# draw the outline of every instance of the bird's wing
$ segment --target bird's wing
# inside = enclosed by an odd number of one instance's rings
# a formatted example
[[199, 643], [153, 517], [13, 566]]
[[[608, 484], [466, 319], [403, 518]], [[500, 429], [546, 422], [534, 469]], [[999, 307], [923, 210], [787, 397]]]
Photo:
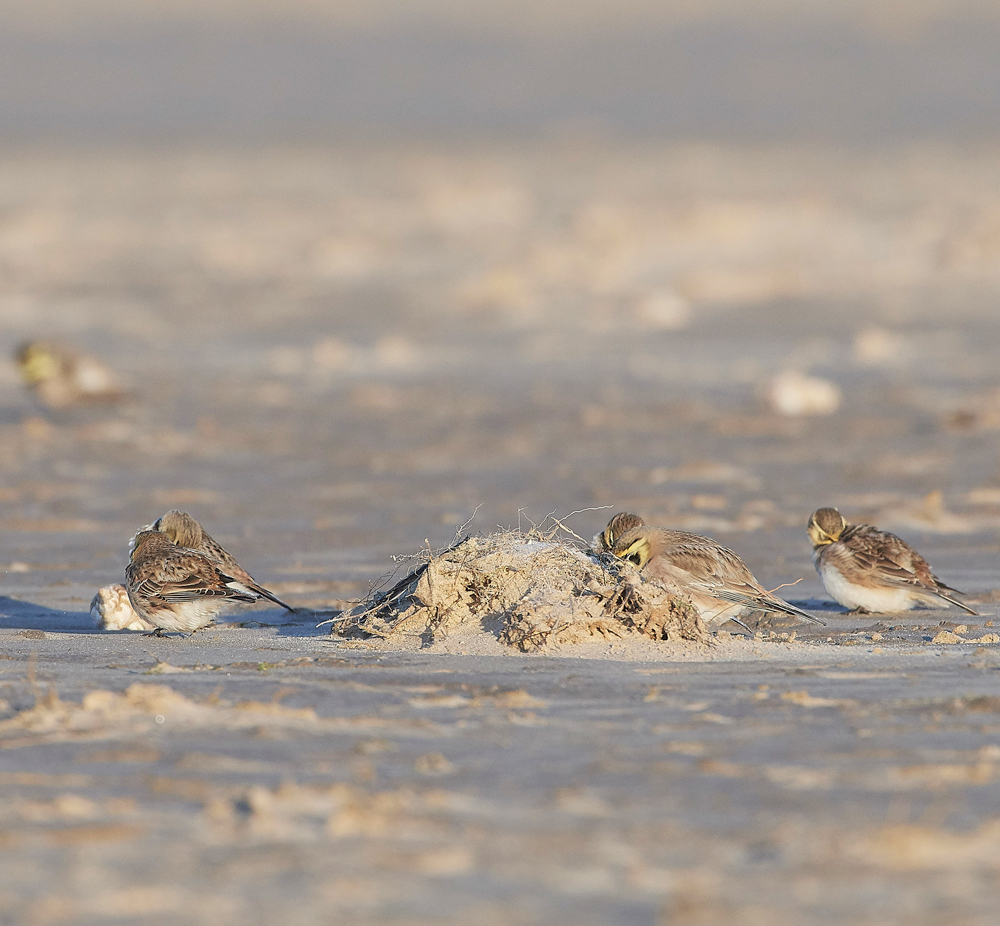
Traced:
[[140, 564], [131, 571], [131, 583], [135, 591], [144, 596], [170, 602], [192, 601], [212, 597], [251, 602], [259, 597], [253, 590], [216, 569], [203, 569], [182, 560], [177, 562]]
[[[823, 622], [772, 594], [762, 587], [739, 556], [734, 552], [708, 539], [684, 532], [675, 532], [677, 536], [662, 550], [660, 558], [668, 565], [665, 574], [682, 585], [689, 584], [717, 598], [753, 609], [776, 611], [801, 617], [815, 623]], [[684, 575], [678, 577], [678, 570]]]
[[925, 559], [903, 540], [895, 535], [868, 525], [855, 525], [845, 531], [838, 543], [831, 544], [827, 549], [830, 559], [846, 577], [864, 584], [880, 584], [903, 588], [921, 588], [936, 592], [940, 587]]
[[659, 557], [675, 574], [679, 572], [687, 582], [692, 582], [713, 593], [721, 589], [753, 595], [764, 591], [743, 562], [734, 552], [708, 539], [678, 531], [664, 546]]

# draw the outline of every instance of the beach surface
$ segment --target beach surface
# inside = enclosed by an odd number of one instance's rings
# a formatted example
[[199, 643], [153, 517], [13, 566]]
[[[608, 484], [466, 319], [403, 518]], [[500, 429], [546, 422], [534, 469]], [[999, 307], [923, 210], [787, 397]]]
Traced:
[[[890, 150], [607, 143], [594, 140], [460, 148], [391, 143], [231, 149], [8, 151], [0, 171], [3, 354], [28, 338], [54, 338], [101, 358], [125, 380], [129, 398], [117, 406], [47, 411], [21, 386], [13, 363], [0, 367], [0, 563], [2, 854], [0, 917], [11, 923], [662, 923], [991, 923], [1000, 836], [1000, 581], [1000, 400], [997, 381], [1000, 170], [995, 150], [898, 145]], [[551, 513], [586, 540], [623, 508], [657, 523], [707, 533], [737, 550], [766, 585], [827, 623], [720, 634], [711, 645], [617, 638], [521, 654], [482, 631], [444, 639], [343, 640], [319, 625], [455, 533], [542, 524]], [[304, 611], [240, 610], [187, 639], [97, 632], [87, 611], [96, 588], [121, 580], [131, 534], [173, 506], [190, 511], [266, 586]], [[982, 613], [923, 610], [900, 616], [847, 615], [826, 596], [812, 567], [805, 523], [813, 508], [828, 504], [902, 534]], [[829, 415], [788, 416], [774, 403], [773, 379], [792, 370], [836, 385], [840, 405]]]

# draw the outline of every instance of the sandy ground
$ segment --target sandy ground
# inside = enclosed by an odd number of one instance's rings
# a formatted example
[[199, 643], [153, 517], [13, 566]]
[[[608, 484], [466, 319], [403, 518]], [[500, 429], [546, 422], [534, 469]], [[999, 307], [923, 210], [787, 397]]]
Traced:
[[[0, 354], [29, 337], [57, 337], [102, 358], [128, 382], [131, 400], [118, 408], [47, 412], [0, 365], [0, 562], [3, 566], [0, 750], [0, 918], [11, 923], [622, 923], [992, 923], [1000, 837], [1000, 645], [989, 641], [998, 615], [1000, 393], [995, 364], [1000, 337], [1000, 169], [996, 149], [900, 148], [871, 152], [806, 149], [565, 143], [504, 148], [392, 145], [325, 148], [8, 151], [0, 157]], [[755, 640], [721, 634], [712, 647], [626, 640], [522, 656], [479, 633], [439, 641], [341, 642], [316, 625], [427, 546], [445, 546], [471, 516], [471, 530], [539, 523], [552, 511], [588, 539], [623, 507], [656, 522], [712, 534], [741, 553], [767, 588], [802, 580], [781, 594], [828, 620], [826, 628], [761, 628]], [[185, 640], [95, 633], [86, 611], [96, 587], [120, 579], [132, 532], [174, 505], [192, 511], [263, 584], [313, 615], [254, 610]], [[845, 616], [826, 598], [810, 563], [805, 521], [823, 503], [902, 533], [983, 613], [923, 611], [901, 617]], [[843, 402], [831, 416], [787, 418], [765, 401], [772, 377], [792, 369], [836, 383]]]

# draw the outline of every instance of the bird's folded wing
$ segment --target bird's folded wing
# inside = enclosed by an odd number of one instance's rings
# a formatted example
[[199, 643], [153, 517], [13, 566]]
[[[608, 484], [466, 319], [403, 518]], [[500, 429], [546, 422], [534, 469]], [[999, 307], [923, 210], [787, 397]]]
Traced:
[[209, 581], [203, 576], [193, 574], [183, 578], [166, 581], [159, 581], [151, 577], [144, 578], [134, 586], [135, 591], [148, 597], [161, 599], [170, 602], [193, 601], [208, 597], [221, 597], [247, 601], [254, 601], [257, 597], [247, 589], [233, 580], [228, 583]]
[[746, 589], [750, 594], [758, 591], [749, 570], [738, 556], [727, 549], [715, 544], [708, 545], [684, 542], [671, 544], [664, 552], [664, 556], [674, 568], [687, 573], [693, 581], [713, 587], [726, 587], [738, 589]]
[[829, 549], [829, 559], [848, 580], [852, 580], [860, 584], [879, 584], [902, 588], [926, 587], [927, 583], [906, 563], [910, 558], [897, 553], [894, 557], [890, 551], [872, 546], [866, 545], [851, 548]]

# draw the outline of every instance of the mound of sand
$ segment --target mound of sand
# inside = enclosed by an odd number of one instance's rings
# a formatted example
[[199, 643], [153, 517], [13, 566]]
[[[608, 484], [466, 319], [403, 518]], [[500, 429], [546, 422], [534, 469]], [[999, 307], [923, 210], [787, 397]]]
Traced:
[[656, 640], [708, 641], [710, 637], [690, 602], [675, 589], [644, 577], [631, 564], [607, 555], [599, 557], [563, 541], [537, 535], [505, 530], [482, 537], [467, 537], [442, 553], [426, 553], [418, 567], [386, 592], [375, 593], [334, 625], [331, 632], [346, 637], [380, 637], [419, 636], [426, 646], [456, 633], [481, 632], [524, 652], [600, 638], [642, 636]]

